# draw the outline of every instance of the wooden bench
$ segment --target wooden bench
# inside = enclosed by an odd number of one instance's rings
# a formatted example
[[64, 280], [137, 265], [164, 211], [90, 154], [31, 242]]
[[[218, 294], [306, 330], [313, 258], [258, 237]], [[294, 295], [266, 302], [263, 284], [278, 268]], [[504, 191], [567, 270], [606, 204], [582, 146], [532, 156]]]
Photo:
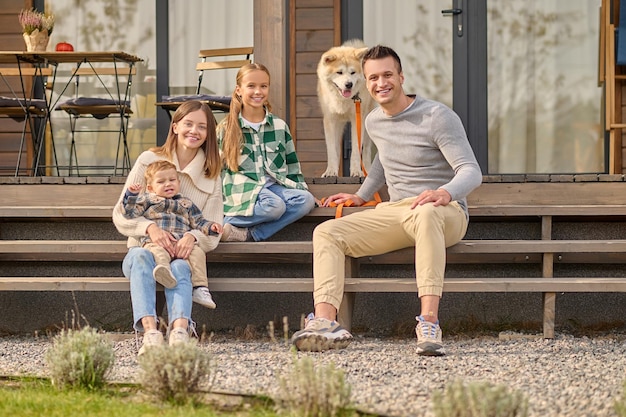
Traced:
[[[467, 239], [448, 249], [449, 264], [492, 263], [541, 263], [541, 273], [536, 276], [508, 277], [445, 277], [444, 292], [531, 292], [543, 294], [543, 325], [545, 337], [553, 337], [557, 292], [626, 292], [626, 277], [554, 277], [555, 263], [626, 263], [626, 240], [608, 239], [553, 239], [553, 219], [608, 218], [626, 219], [626, 204], [609, 204], [600, 197], [596, 204], [582, 198], [582, 204], [555, 204], [561, 201], [548, 201], [537, 204], [494, 204], [493, 198], [500, 198], [504, 201], [516, 201], [507, 195], [508, 185], [496, 184], [502, 188], [498, 197], [480, 193], [474, 199], [470, 198], [470, 215], [473, 221], [495, 221], [505, 218], [533, 219], [541, 224], [540, 236], [533, 239]], [[127, 250], [124, 240], [11, 240], [6, 238], [0, 241], [0, 261], [121, 261]], [[414, 250], [409, 248], [387, 254], [357, 259], [348, 259], [346, 263], [346, 291], [339, 318], [349, 329], [355, 294], [367, 292], [408, 293], [416, 291], [415, 278], [361, 277], [361, 266], [366, 265], [414, 265]], [[23, 203], [9, 206], [6, 199], [0, 207], [0, 218], [4, 221], [67, 221], [80, 220], [111, 221], [112, 206], [94, 200], [89, 204], [82, 200], [81, 193], [93, 192], [97, 186], [77, 185], [85, 188], [72, 196], [76, 204], [48, 206], [27, 203], [44, 197], [38, 193], [29, 197], [14, 197], [9, 203]], [[221, 244], [207, 256], [207, 262], [238, 263], [256, 262], [273, 263], [312, 263], [312, 245], [310, 240], [282, 242], [230, 242]], [[129, 291], [128, 279], [121, 277], [0, 277], [0, 291]], [[247, 278], [243, 277], [211, 278], [211, 291], [244, 292], [312, 292], [313, 286], [311, 275], [281, 278], [269, 277]], [[318, 208], [300, 222], [318, 222], [334, 217], [334, 209]], [[343, 215], [348, 215], [352, 212], [370, 208], [348, 208]], [[116, 199], [121, 189], [119, 184], [114, 193]], [[331, 190], [326, 195], [337, 191]]]

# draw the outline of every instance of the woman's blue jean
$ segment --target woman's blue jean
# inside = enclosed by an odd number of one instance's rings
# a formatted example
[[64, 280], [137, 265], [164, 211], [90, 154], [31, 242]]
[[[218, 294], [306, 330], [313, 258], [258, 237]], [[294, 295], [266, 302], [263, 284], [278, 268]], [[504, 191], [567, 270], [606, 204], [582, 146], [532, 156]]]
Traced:
[[262, 241], [267, 239], [286, 226], [298, 220], [310, 212], [315, 207], [315, 200], [312, 194], [308, 190], [291, 189], [275, 183], [267, 187], [264, 187], [260, 192], [254, 207], [254, 212], [252, 216], [226, 216], [224, 222], [229, 223], [237, 227], [249, 228], [250, 234], [255, 241]]
[[[153, 270], [156, 265], [153, 255], [146, 249], [138, 247], [132, 247], [128, 252], [123, 261], [122, 268], [124, 275], [130, 279], [130, 289], [134, 323], [134, 328], [139, 331], [143, 330], [141, 319], [149, 316], [158, 319], [156, 311], [156, 282], [153, 276]], [[165, 290], [169, 324], [177, 319], [186, 318], [191, 324], [192, 296], [191, 271], [188, 262], [179, 258], [171, 262], [172, 271], [177, 280], [177, 285], [173, 288]]]

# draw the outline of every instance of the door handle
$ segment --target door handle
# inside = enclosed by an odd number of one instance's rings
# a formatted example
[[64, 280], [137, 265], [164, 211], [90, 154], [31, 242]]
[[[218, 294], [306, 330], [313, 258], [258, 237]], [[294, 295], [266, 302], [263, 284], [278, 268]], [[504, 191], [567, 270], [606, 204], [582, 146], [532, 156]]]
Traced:
[[[464, 11], [460, 8], [453, 8], [451, 9], [445, 9], [441, 11], [442, 15], [445, 16], [455, 16], [459, 15]], [[462, 18], [458, 17], [456, 21], [456, 30], [458, 38], [463, 36], [463, 27]]]

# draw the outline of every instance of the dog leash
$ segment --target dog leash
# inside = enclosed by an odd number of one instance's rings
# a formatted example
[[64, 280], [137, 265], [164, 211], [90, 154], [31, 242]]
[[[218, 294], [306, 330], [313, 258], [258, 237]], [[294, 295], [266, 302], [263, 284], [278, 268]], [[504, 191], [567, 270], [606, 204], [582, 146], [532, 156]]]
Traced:
[[[357, 93], [353, 98], [355, 104], [356, 120], [356, 126], [358, 145], [358, 149], [360, 156], [360, 162], [363, 173], [365, 177], [368, 175], [364, 165], [362, 155], [362, 144], [361, 140], [362, 136], [362, 131], [361, 100]], [[356, 204], [349, 198], [346, 202], [338, 204], [331, 202], [328, 207], [336, 207], [335, 218], [340, 218], [343, 214], [343, 207], [351, 207]], [[361, 205], [362, 207], [367, 206], [375, 206], [382, 201], [382, 200], [378, 192], [374, 192], [373, 200], [368, 201]], [[322, 198], [321, 201], [323, 205], [326, 199], [327, 198]]]

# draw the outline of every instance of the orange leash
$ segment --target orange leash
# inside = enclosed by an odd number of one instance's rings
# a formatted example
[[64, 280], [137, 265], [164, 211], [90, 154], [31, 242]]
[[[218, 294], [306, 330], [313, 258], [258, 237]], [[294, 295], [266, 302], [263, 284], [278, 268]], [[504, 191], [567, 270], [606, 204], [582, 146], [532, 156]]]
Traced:
[[[358, 150], [360, 154], [360, 161], [362, 170], [365, 176], [367, 176], [367, 172], [364, 165], [362, 155], [362, 144], [361, 140], [362, 136], [361, 109], [361, 100], [357, 95], [354, 99], [356, 116], [356, 127], [358, 143]], [[355, 205], [352, 200], [348, 199], [345, 203], [337, 204], [333, 202], [329, 203], [329, 207], [336, 207], [335, 219], [342, 217], [343, 211], [343, 207], [351, 207]], [[378, 192], [374, 192], [374, 200], [367, 201], [360, 206], [375, 206], [382, 201], [382, 200]], [[327, 198], [322, 198], [321, 202], [323, 205]]]

